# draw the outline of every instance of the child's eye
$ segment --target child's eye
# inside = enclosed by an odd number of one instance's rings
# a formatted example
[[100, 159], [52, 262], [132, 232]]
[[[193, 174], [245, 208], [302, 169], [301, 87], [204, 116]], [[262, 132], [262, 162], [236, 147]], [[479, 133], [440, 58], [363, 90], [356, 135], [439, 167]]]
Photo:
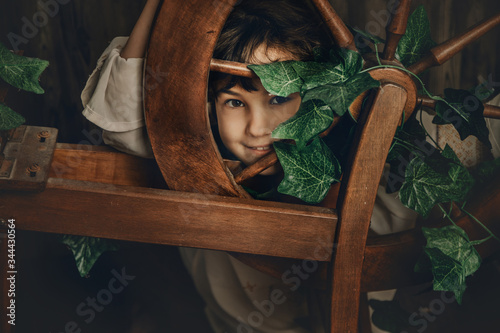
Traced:
[[234, 99], [230, 99], [225, 102], [226, 105], [233, 108], [240, 107], [244, 106], [243, 102], [242, 102], [239, 100]]
[[270, 104], [282, 104], [287, 102], [291, 99], [288, 97], [284, 97], [276, 96], [271, 99]]

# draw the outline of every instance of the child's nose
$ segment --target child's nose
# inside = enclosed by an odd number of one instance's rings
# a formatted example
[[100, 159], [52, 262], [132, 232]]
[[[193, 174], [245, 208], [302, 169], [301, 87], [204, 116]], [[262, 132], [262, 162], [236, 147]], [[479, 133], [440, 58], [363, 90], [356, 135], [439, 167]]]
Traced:
[[247, 131], [249, 135], [257, 137], [260, 136], [270, 135], [274, 129], [272, 119], [269, 118], [268, 112], [264, 112], [267, 110], [256, 110], [251, 112], [247, 126]]

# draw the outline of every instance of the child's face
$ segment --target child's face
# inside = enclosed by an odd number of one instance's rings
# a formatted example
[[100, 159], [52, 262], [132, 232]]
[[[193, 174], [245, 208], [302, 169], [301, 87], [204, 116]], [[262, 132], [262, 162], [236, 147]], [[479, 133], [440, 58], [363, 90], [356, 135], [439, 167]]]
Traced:
[[[217, 90], [215, 105], [220, 136], [225, 146], [244, 164], [249, 165], [255, 162], [274, 148], [272, 144], [276, 139], [271, 138], [272, 131], [281, 123], [293, 116], [300, 107], [301, 99], [299, 93], [290, 94], [287, 98], [269, 94], [262, 85], [260, 79], [256, 78], [252, 82], [257, 91], [247, 91], [239, 84], [229, 89], [222, 89], [225, 83], [221, 83]], [[267, 54], [257, 51], [254, 58], [258, 64], [269, 63], [275, 61], [293, 60], [286, 53], [268, 50]], [[263, 171], [260, 175], [270, 175], [278, 172], [280, 166], [274, 166]]]

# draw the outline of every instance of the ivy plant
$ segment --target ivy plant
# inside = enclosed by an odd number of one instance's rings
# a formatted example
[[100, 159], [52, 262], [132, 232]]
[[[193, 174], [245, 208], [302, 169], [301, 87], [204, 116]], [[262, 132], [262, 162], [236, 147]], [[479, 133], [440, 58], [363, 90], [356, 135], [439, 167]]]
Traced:
[[[7, 83], [16, 88], [43, 95], [44, 91], [39, 83], [39, 77], [49, 64], [48, 61], [35, 58], [26, 57], [18, 55], [12, 52], [0, 42], [0, 78]], [[5, 104], [0, 102], [0, 131], [5, 131], [19, 126], [25, 122], [24, 117], [14, 111]]]
[[360, 94], [372, 88], [378, 87], [380, 83], [372, 78], [368, 73], [362, 72], [364, 60], [359, 53], [346, 49], [317, 52], [314, 62], [289, 61], [260, 65], [247, 66], [255, 72], [268, 92], [280, 96], [285, 97], [292, 93], [300, 92], [302, 99], [301, 106], [295, 115], [278, 126], [272, 133], [273, 138], [292, 140], [296, 142], [294, 146], [275, 141], [274, 146], [285, 173], [285, 178], [278, 188], [279, 193], [291, 195], [310, 203], [318, 203], [325, 197], [331, 184], [339, 181], [341, 172], [340, 164], [337, 158], [318, 136], [330, 126], [334, 118], [342, 116], [347, 112], [350, 105]]
[[[326, 196], [331, 183], [339, 181], [341, 174], [341, 161], [318, 135], [329, 127], [335, 118], [345, 116], [351, 103], [363, 92], [379, 86], [379, 82], [372, 79], [364, 65], [363, 57], [357, 52], [345, 49], [335, 50], [315, 50], [315, 60], [310, 62], [290, 61], [261, 65], [248, 65], [262, 81], [263, 86], [272, 94], [285, 97], [292, 93], [300, 92], [302, 103], [298, 111], [293, 117], [282, 123], [271, 133], [273, 138], [292, 140], [295, 144], [275, 142], [274, 147], [284, 171], [284, 177], [278, 188], [279, 192], [297, 197], [309, 203], [318, 203]], [[450, 146], [439, 147], [416, 118], [417, 110], [409, 120], [398, 128], [388, 154], [387, 161], [391, 166], [391, 173], [397, 176], [397, 180], [387, 189], [392, 192], [399, 190], [399, 197], [403, 205], [427, 218], [433, 208], [438, 207], [453, 225], [437, 229], [422, 229], [428, 245], [423, 249], [429, 265], [417, 264], [418, 269], [430, 269], [434, 277], [433, 288], [437, 290], [452, 291], [460, 304], [466, 285], [466, 277], [472, 274], [479, 268], [481, 260], [474, 246], [491, 238], [499, 239], [494, 235], [477, 219], [473, 218], [488, 231], [491, 237], [481, 240], [470, 240], [464, 231], [455, 224], [441, 204], [465, 203], [475, 185], [485, 181], [500, 170], [500, 159], [485, 164], [473, 172], [464, 167]], [[394, 67], [407, 72], [422, 84], [423, 92], [436, 101], [436, 115], [433, 122], [437, 124], [453, 124], [463, 140], [472, 134], [491, 149], [481, 101], [472, 91], [452, 89], [445, 89], [443, 98], [429, 93], [420, 79], [403, 67], [384, 65], [380, 64], [372, 68]], [[406, 33], [401, 39], [397, 48], [396, 57], [405, 67], [412, 65], [437, 44], [431, 39], [429, 22], [425, 9], [421, 5], [409, 17]], [[375, 53], [381, 39], [360, 32], [362, 37], [375, 45]]]
[[82, 236], [64, 235], [62, 237], [62, 243], [66, 245], [71, 251], [73, 253], [78, 271], [82, 277], [87, 277], [94, 264], [101, 255], [103, 253], [109, 251], [115, 251], [119, 249], [118, 243], [107, 239], [98, 238]]
[[398, 45], [396, 57], [406, 68], [418, 61], [421, 57], [425, 56], [432, 47], [436, 46], [436, 43], [432, 40], [429, 20], [425, 9], [423, 5], [421, 5], [408, 17], [407, 29], [405, 33], [402, 37]]

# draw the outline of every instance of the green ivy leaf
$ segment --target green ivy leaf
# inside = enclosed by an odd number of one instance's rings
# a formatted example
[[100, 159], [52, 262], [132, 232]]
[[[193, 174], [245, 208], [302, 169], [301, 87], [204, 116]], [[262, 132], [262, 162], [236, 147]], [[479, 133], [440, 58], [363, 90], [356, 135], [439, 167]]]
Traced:
[[15, 128], [21, 125], [25, 122], [25, 118], [11, 109], [6, 105], [2, 103], [0, 103], [0, 131], [9, 130], [13, 128]]
[[81, 236], [63, 235], [62, 243], [68, 246], [71, 250], [75, 258], [77, 268], [81, 276], [83, 277], [87, 276], [89, 272], [101, 254], [107, 251], [114, 251], [118, 249], [117, 244], [111, 240], [99, 238]]
[[333, 112], [329, 106], [319, 100], [308, 100], [302, 103], [299, 109], [295, 115], [286, 121], [280, 124], [272, 133], [272, 138], [287, 139], [294, 139], [299, 149], [301, 149], [306, 145], [308, 141], [328, 128], [333, 120]]
[[248, 67], [255, 72], [255, 73], [260, 79], [265, 89], [271, 94], [283, 97], [286, 97], [293, 93], [300, 91], [303, 83], [303, 81], [295, 71], [292, 65], [294, 61], [285, 61], [283, 62], [278, 62], [262, 65], [248, 65]]
[[15, 54], [10, 51], [0, 42], [0, 77], [5, 81], [14, 87], [39, 94], [45, 93], [39, 84], [38, 79], [49, 63], [48, 61], [39, 59], [20, 56]]
[[422, 155], [422, 150], [429, 154], [435, 154], [438, 150], [426, 141], [426, 134], [420, 123], [416, 120], [415, 113], [403, 124], [404, 125], [397, 128], [394, 139], [392, 143], [386, 160], [390, 166], [390, 172], [388, 176], [388, 182], [386, 188], [387, 193], [393, 193], [399, 190], [403, 183], [405, 175], [405, 171], [409, 162], [417, 155]]
[[288, 144], [281, 142], [275, 142], [274, 147], [284, 171], [284, 178], [278, 188], [278, 192], [296, 197], [308, 203], [318, 203], [325, 197], [329, 190], [332, 183], [339, 180], [341, 173], [340, 165], [338, 161], [329, 149], [319, 137], [318, 137], [300, 151], [297, 146]]
[[[399, 193], [402, 204], [407, 207], [414, 210], [424, 217], [427, 217], [431, 209], [438, 203], [454, 201], [460, 202], [464, 200], [468, 192], [472, 187], [474, 183], [473, 178], [464, 166], [459, 161], [452, 149], [447, 145], [442, 154], [444, 158], [454, 161], [451, 165], [447, 174], [443, 174], [435, 170], [439, 166], [431, 166], [419, 157], [415, 157], [409, 164], [405, 173], [405, 181], [401, 188]], [[430, 160], [435, 162], [435, 159]]]
[[361, 73], [355, 75], [342, 84], [330, 85], [324, 85], [307, 91], [303, 97], [302, 102], [315, 99], [323, 101], [331, 107], [336, 114], [340, 116], [344, 115], [354, 100], [362, 93], [369, 89], [380, 86], [380, 82], [375, 80], [367, 73]]
[[465, 140], [470, 135], [476, 136], [482, 142], [491, 149], [492, 146], [489, 140], [489, 132], [483, 115], [484, 107], [481, 101], [469, 91], [465, 90], [449, 89], [444, 90], [445, 99], [452, 107], [441, 101], [437, 101], [435, 109], [437, 115], [433, 118], [433, 123], [438, 124], [452, 124], [459, 133], [461, 140]]
[[374, 311], [371, 318], [374, 325], [383, 330], [388, 331], [392, 333], [399, 333], [405, 330], [409, 325], [408, 319], [411, 314], [403, 309], [400, 304], [398, 300], [386, 301], [382, 301], [374, 299], [369, 300], [369, 304], [373, 309]]
[[[415, 116], [411, 116], [407, 121], [405, 121], [403, 125], [398, 127], [395, 134], [393, 143], [390, 148], [387, 159], [388, 162], [395, 160], [401, 155], [407, 155], [406, 153], [409, 151], [413, 151], [412, 145], [419, 147], [426, 143], [426, 135], [424, 130], [420, 124], [416, 119]], [[406, 146], [403, 144], [397, 144], [398, 142], [402, 142], [410, 144], [411, 146]]]
[[471, 243], [465, 231], [455, 225], [441, 228], [421, 228], [427, 240], [426, 246], [424, 250], [431, 262], [433, 277], [434, 275], [433, 289], [440, 291], [450, 291], [454, 292], [457, 302], [461, 304], [462, 297], [466, 287], [465, 278], [475, 272], [480, 267], [481, 261], [481, 257]]
[[347, 80], [342, 65], [328, 62], [306, 62], [299, 61], [291, 63], [297, 74], [301, 77], [304, 82], [302, 89], [307, 90], [312, 89], [325, 84], [333, 84], [346, 81]]
[[346, 49], [342, 49], [338, 51], [331, 52], [330, 57], [333, 58], [331, 62], [302, 62], [300, 61], [292, 62], [292, 66], [296, 72], [304, 82], [302, 90], [308, 90], [327, 84], [335, 84], [344, 82], [361, 71], [363, 64], [363, 57], [357, 52]]
[[397, 48], [396, 55], [397, 59], [407, 68], [428, 53], [431, 48], [437, 45], [431, 38], [429, 20], [427, 14], [423, 5], [421, 5], [411, 14], [408, 20], [406, 32], [401, 38]]

